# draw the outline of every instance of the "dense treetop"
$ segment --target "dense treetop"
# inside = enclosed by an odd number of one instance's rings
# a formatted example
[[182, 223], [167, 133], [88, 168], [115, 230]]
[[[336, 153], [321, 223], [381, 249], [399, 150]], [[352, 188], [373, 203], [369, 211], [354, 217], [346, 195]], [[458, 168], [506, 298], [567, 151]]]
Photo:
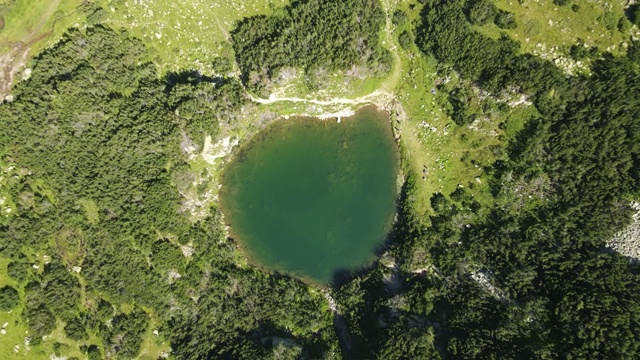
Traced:
[[[269, 275], [257, 270], [239, 268], [233, 259], [235, 249], [231, 243], [222, 242], [217, 209], [212, 209], [213, 216], [195, 224], [180, 210], [183, 200], [177, 188], [191, 173], [179, 143], [186, 137], [200, 143], [206, 135], [215, 135], [219, 121], [233, 121], [232, 114], [245, 100], [238, 81], [226, 78], [208, 79], [189, 72], [158, 78], [154, 65], [144, 62], [145, 46], [128, 35], [99, 27], [71, 31], [58, 44], [35, 59], [30, 79], [15, 86], [12, 101], [0, 105], [2, 165], [16, 168], [16, 176], [9, 182], [8, 194], [17, 206], [11, 216], [2, 220], [0, 235], [1, 256], [11, 259], [8, 274], [25, 289], [23, 313], [35, 346], [62, 321], [66, 335], [83, 345], [89, 357], [130, 359], [138, 354], [152, 317], [159, 317], [177, 358], [207, 358], [223, 356], [254, 359], [268, 355], [271, 347], [246, 336], [252, 333], [263, 337], [276, 336], [291, 337], [301, 345], [292, 350], [294, 354], [321, 353], [334, 346], [333, 333], [320, 295], [313, 295], [297, 280]], [[14, 287], [3, 287], [0, 295], [3, 311], [14, 308], [19, 300]], [[34, 262], [33, 251], [51, 256], [51, 262], [38, 271], [28, 264]], [[190, 257], [184, 256], [181, 246], [192, 246]], [[210, 347], [192, 346], [196, 343], [210, 343]], [[323, 329], [321, 338], [313, 334]]]
[[271, 16], [257, 16], [245, 19], [238, 24], [232, 35], [236, 58], [245, 82], [252, 87], [259, 89], [268, 84], [269, 79], [280, 76], [279, 70], [285, 67], [295, 67], [306, 71], [308, 76], [312, 77], [330, 70], [345, 70], [353, 66], [365, 67], [365, 75], [373, 75], [385, 72], [389, 68], [391, 60], [389, 52], [380, 45], [379, 32], [385, 21], [385, 16], [378, 0], [353, 0], [327, 1], [311, 0], [295, 2]]
[[[573, 58], [590, 58], [590, 75], [567, 75], [550, 61], [520, 51], [519, 43], [505, 35], [492, 39], [476, 30], [478, 25], [494, 23], [498, 28], [521, 26], [514, 15], [499, 9], [491, 0], [426, 1], [390, 14], [403, 52], [438, 64], [438, 76], [458, 78], [454, 86], [443, 82], [434, 85], [452, 122], [450, 132], [455, 136], [479, 120], [491, 122], [510, 112], [507, 105], [496, 100], [506, 95], [522, 96], [533, 104], [519, 129], [497, 136], [492, 163], [481, 163], [489, 186], [482, 198], [473, 183], [459, 185], [454, 192], [432, 194], [429, 218], [416, 210], [413, 200], [422, 180], [407, 166], [393, 242], [376, 265], [323, 291], [284, 274], [269, 273], [241, 262], [234, 241], [225, 238], [218, 208], [212, 206], [206, 219], [194, 222], [183, 209], [186, 200], [180, 191], [197, 177], [182, 147], [185, 142], [201, 148], [207, 135], [216, 137], [221, 123], [234, 124], [248, 100], [244, 89], [265, 91], [286, 68], [302, 69], [312, 89], [315, 77], [330, 70], [365, 69], [366, 77], [386, 72], [391, 62], [389, 54], [380, 44], [379, 32], [386, 20], [378, 0], [296, 1], [270, 16], [257, 16], [240, 21], [231, 37], [243, 78], [207, 77], [191, 70], [159, 76], [142, 41], [99, 25], [81, 30], [74, 29], [33, 61], [30, 78], [15, 85], [12, 100], [0, 103], [0, 188], [4, 206], [12, 209], [0, 216], [0, 254], [6, 266], [7, 282], [0, 287], [0, 312], [17, 314], [28, 327], [34, 348], [49, 334], [65, 337], [65, 344], [55, 339], [54, 353], [72, 340], [89, 359], [136, 357], [154, 329], [177, 359], [339, 358], [514, 359], [600, 358], [631, 359], [640, 358], [640, 283], [638, 266], [605, 247], [606, 241], [630, 222], [630, 202], [640, 196], [640, 43], [630, 39], [627, 56], [614, 56], [578, 43], [566, 51]], [[630, 21], [637, 21], [637, 7], [630, 7]]]

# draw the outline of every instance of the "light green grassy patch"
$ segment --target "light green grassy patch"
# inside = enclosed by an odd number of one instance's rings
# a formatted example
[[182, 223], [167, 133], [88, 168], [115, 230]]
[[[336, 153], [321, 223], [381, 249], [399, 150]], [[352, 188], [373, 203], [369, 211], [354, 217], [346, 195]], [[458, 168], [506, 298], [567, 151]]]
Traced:
[[77, 204], [82, 207], [82, 209], [89, 223], [93, 225], [97, 224], [99, 221], [99, 210], [96, 204], [93, 200], [84, 198], [76, 201]]
[[295, 97], [311, 99], [326, 100], [337, 98], [348, 97], [353, 98], [367, 95], [380, 88], [386, 77], [375, 77], [370, 75], [370, 71], [363, 68], [354, 67], [345, 71], [341, 70], [329, 72], [323, 75], [318, 76], [319, 80], [318, 89], [310, 89], [305, 79], [305, 75], [302, 70], [295, 70], [295, 76], [288, 78], [279, 77], [275, 79], [275, 85], [272, 92], [273, 96], [278, 97]]
[[[494, 0], [499, 9], [508, 11], [514, 14], [518, 24], [517, 29], [507, 30], [500, 29], [491, 22], [481, 27], [476, 27], [482, 32], [494, 38], [498, 38], [501, 32], [505, 32], [512, 38], [521, 42], [523, 51], [540, 55], [566, 49], [575, 44], [578, 39], [582, 39], [588, 47], [594, 46], [603, 51], [609, 51], [615, 54], [625, 51], [622, 44], [628, 41], [629, 35], [618, 31], [618, 23], [624, 16], [622, 2], [574, 1], [578, 6], [577, 11], [572, 10], [572, 4], [561, 6], [556, 5], [550, 0], [526, 0], [522, 1], [500, 0]], [[637, 32], [637, 28], [630, 30]]]
[[28, 335], [28, 328], [22, 321], [20, 313], [20, 309], [15, 309], [9, 313], [0, 311], [0, 327], [6, 323], [5, 334], [0, 334], [0, 353], [3, 359], [11, 360], [14, 359], [48, 359], [48, 356], [37, 349], [33, 349], [27, 350], [25, 343], [25, 339]]
[[235, 22], [245, 17], [261, 14], [271, 14], [274, 10], [287, 4], [288, 0], [234, 0], [218, 1], [196, 0], [179, 1], [175, 0], [160, 1], [156, 0], [100, 0], [95, 2], [106, 10], [106, 19], [102, 22], [115, 28], [124, 28], [129, 30], [131, 34], [144, 40], [151, 50], [162, 73], [187, 69], [194, 69], [210, 75], [216, 72], [212, 63], [215, 58], [222, 57], [233, 59], [233, 51], [228, 41]]
[[[393, 124], [400, 132], [405, 170], [417, 174], [417, 189], [411, 199], [413, 209], [420, 218], [427, 219], [432, 212], [430, 200], [434, 193], [442, 193], [448, 195], [459, 187], [471, 188], [475, 198], [481, 203], [491, 201], [488, 184], [488, 177], [483, 167], [492, 164], [497, 157], [495, 147], [503, 143], [500, 136], [503, 132], [499, 129], [499, 125], [504, 119], [497, 119], [477, 121], [471, 126], [459, 126], [451, 119], [447, 91], [454, 87], [457, 81], [456, 73], [438, 67], [434, 60], [423, 55], [413, 44], [407, 52], [397, 45], [398, 53], [405, 69], [396, 96], [406, 114], [406, 120]], [[394, 33], [396, 37], [404, 30], [411, 31], [411, 24], [418, 21], [416, 11], [408, 12], [417, 18], [408, 18], [406, 24], [395, 29]], [[398, 8], [406, 10], [407, 4], [401, 4]], [[445, 83], [442, 89], [438, 89], [437, 83]], [[473, 163], [467, 160], [472, 152]]]
[[4, 54], [19, 42], [30, 45], [29, 55], [35, 55], [43, 49], [58, 40], [60, 35], [70, 26], [82, 24], [82, 16], [79, 6], [84, 2], [80, 0], [17, 0], [15, 4], [7, 7], [8, 11], [3, 14], [5, 21], [5, 27], [0, 33], [0, 53]]
[[137, 358], [139, 360], [154, 360], [164, 358], [166, 354], [170, 353], [170, 347], [169, 345], [157, 330], [159, 323], [159, 319], [152, 313], [150, 316], [149, 326], [145, 334], [140, 352]]

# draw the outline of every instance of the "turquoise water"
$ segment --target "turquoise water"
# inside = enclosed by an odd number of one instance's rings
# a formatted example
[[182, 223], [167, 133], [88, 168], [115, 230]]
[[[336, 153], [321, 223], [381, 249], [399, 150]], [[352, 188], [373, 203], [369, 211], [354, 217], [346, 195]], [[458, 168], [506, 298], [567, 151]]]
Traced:
[[330, 283], [336, 271], [347, 271], [369, 265], [375, 258], [375, 251], [389, 232], [395, 212], [396, 187], [399, 159], [386, 114], [367, 106], [352, 116], [341, 121], [300, 118], [278, 121], [254, 137], [228, 166], [223, 173], [220, 202], [232, 235], [241, 245], [252, 262], [265, 267], [288, 272], [306, 279], [324, 284]]

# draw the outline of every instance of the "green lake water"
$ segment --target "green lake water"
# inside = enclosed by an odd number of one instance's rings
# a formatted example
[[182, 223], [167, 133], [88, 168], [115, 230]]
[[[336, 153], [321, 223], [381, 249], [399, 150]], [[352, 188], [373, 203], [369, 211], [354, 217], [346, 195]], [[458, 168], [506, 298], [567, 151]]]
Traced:
[[287, 272], [318, 283], [329, 284], [337, 271], [350, 271], [370, 264], [375, 258], [375, 251], [385, 239], [392, 225], [397, 192], [396, 181], [399, 165], [399, 156], [390, 128], [387, 115], [370, 106], [359, 110], [355, 115], [340, 121], [299, 118], [278, 121], [253, 137], [223, 172], [220, 202], [232, 235], [240, 244], [252, 262], [265, 267]]

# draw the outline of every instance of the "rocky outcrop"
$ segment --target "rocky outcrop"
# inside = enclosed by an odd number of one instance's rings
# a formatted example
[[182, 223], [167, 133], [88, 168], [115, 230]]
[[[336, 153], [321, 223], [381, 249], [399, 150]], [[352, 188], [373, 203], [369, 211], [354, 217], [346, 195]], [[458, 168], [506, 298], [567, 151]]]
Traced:
[[640, 263], [640, 203], [634, 201], [630, 206], [636, 210], [636, 212], [633, 216], [633, 222], [624, 230], [618, 233], [611, 239], [607, 242], [606, 246], [623, 255], [629, 257], [632, 262]]

